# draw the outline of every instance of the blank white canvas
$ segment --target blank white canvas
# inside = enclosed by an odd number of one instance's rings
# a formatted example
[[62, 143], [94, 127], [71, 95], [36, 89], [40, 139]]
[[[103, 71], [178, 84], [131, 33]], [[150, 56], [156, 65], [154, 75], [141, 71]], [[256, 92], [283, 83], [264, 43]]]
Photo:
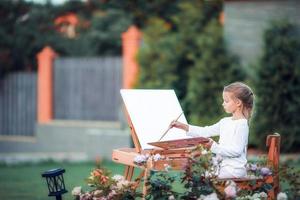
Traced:
[[[142, 149], [150, 149], [154, 147], [146, 143], [153, 142], [157, 142], [168, 128], [172, 120], [174, 120], [183, 112], [174, 90], [162, 90], [140, 89], [121, 89], [121, 95], [123, 100], [127, 111], [130, 117], [135, 130]], [[191, 137], [186, 136], [185, 131], [175, 128], [171, 128], [161, 141], [189, 138]], [[183, 113], [178, 120], [179, 122], [188, 123]]]

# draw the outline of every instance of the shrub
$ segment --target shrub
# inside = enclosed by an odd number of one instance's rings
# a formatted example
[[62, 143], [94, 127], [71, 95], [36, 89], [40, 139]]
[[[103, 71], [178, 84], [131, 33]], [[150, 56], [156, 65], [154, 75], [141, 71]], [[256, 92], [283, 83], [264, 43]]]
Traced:
[[280, 133], [285, 142], [282, 146], [282, 151], [285, 152], [295, 150], [300, 143], [300, 123], [299, 125], [300, 117], [299, 113], [300, 107], [300, 41], [296, 26], [286, 21], [273, 21], [264, 34], [264, 51], [257, 70], [257, 74], [255, 82], [255, 92], [257, 97], [256, 112], [257, 113], [254, 117], [254, 132], [256, 140], [261, 148], [264, 146], [263, 140], [268, 134], [276, 132]]
[[140, 67], [140, 74], [137, 88], [147, 88], [158, 89], [171, 88], [175, 90], [184, 110], [186, 115], [191, 122], [196, 123], [202, 122], [206, 123], [216, 120], [222, 112], [221, 103], [221, 93], [224, 85], [232, 81], [243, 80], [244, 76], [241, 70], [237, 66], [237, 60], [226, 52], [225, 45], [223, 38], [222, 26], [219, 21], [219, 15], [222, 9], [222, 2], [218, 0], [209, 1], [199, 0], [183, 1], [178, 4], [178, 13], [174, 14], [168, 22], [159, 18], [152, 18], [149, 23], [143, 31], [144, 40], [138, 56]]

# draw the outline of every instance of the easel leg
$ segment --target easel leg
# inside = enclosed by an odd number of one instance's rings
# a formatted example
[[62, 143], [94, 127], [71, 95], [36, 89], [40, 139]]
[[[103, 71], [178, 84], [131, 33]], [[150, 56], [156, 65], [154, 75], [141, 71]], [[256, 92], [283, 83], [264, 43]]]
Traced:
[[145, 168], [144, 173], [144, 180], [142, 190], [143, 198], [144, 200], [147, 194], [147, 186], [149, 174], [149, 169], [147, 168]]
[[126, 166], [125, 169], [124, 176], [125, 180], [130, 181], [131, 181], [131, 180], [133, 176], [134, 171], [134, 167], [132, 166]]
[[137, 188], [138, 188], [138, 187], [140, 184], [144, 175], [144, 172], [146, 171], [142, 170], [139, 175], [135, 180], [135, 186], [133, 187]]

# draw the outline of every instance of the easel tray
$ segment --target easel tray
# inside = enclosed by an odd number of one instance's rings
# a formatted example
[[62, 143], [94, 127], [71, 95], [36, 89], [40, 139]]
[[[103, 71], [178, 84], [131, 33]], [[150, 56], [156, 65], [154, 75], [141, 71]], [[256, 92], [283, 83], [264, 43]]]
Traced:
[[186, 148], [195, 146], [201, 144], [209, 142], [209, 139], [204, 137], [198, 137], [194, 138], [181, 139], [173, 140], [163, 141], [155, 142], [151, 142], [147, 144], [157, 147], [159, 147], [165, 149], [171, 149]]

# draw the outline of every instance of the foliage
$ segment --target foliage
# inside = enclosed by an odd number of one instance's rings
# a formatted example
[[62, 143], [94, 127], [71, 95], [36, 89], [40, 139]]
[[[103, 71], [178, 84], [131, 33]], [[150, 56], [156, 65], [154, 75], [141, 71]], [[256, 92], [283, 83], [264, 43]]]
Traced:
[[[210, 151], [208, 151], [201, 145], [193, 149], [185, 166], [183, 175], [179, 177], [171, 173], [172, 171], [171, 165], [165, 164], [165, 170], [159, 172], [155, 171], [151, 171], [149, 179], [147, 183], [148, 189], [146, 199], [198, 199], [202, 200], [215, 199], [229, 199], [244, 200], [267, 199], [268, 193], [272, 188], [271, 180], [275, 169], [269, 168], [268, 160], [266, 156], [262, 156], [256, 161], [250, 161], [247, 165], [247, 178], [250, 179], [248, 189], [241, 189], [231, 179], [221, 180], [218, 177], [219, 171], [222, 160], [221, 156], [215, 155]], [[279, 170], [280, 184], [288, 183], [287, 188], [281, 189], [286, 193], [280, 192], [276, 198], [285, 200], [289, 197], [291, 199], [295, 199], [299, 197], [300, 171], [286, 164], [281, 166]], [[158, 154], [152, 155], [145, 154], [147, 155], [138, 155], [134, 160], [136, 165], [142, 165], [146, 166], [149, 159], [155, 162], [159, 160], [165, 160], [166, 158]], [[182, 185], [175, 188], [176, 183]], [[263, 181], [259, 188], [256, 186]], [[182, 187], [183, 191], [179, 191]], [[181, 179], [180, 183], [177, 182]]]
[[[0, 34], [1, 38], [0, 45], [0, 74], [2, 76], [10, 71], [23, 70], [36, 70], [37, 65], [36, 60], [36, 55], [41, 49], [47, 45], [51, 46], [55, 50], [62, 56], [86, 56], [109, 55], [121, 55], [121, 33], [125, 31], [132, 22], [131, 17], [121, 9], [115, 9], [107, 6], [99, 1], [95, 0], [89, 1], [88, 3], [77, 0], [60, 5], [53, 5], [49, 3], [45, 4], [39, 4], [29, 3], [22, 0], [18, 1], [11, 1], [5, 0], [0, 2], [0, 11], [1, 15], [0, 24]], [[58, 28], [53, 21], [58, 17], [70, 13], [76, 14], [79, 20], [79, 24], [76, 28], [76, 37], [72, 38], [67, 37], [63, 34], [59, 33]]]
[[[218, 121], [222, 115], [224, 115], [223, 109], [221, 105], [222, 103], [222, 95], [223, 87], [228, 84], [235, 81], [243, 81], [245, 77], [244, 73], [238, 65], [237, 59], [226, 52], [223, 36], [222, 28], [217, 20], [212, 20], [204, 29], [202, 34], [195, 41], [197, 52], [192, 52], [192, 59], [195, 64], [195, 66], [189, 70], [189, 77], [187, 89], [187, 95], [185, 99], [191, 122], [203, 125]], [[200, 53], [200, 56], [196, 55]]]
[[114, 0], [110, 0], [105, 3], [106, 5], [107, 6], [117, 8], [126, 11], [126, 13], [130, 14], [133, 19], [133, 23], [136, 25], [141, 28], [146, 28], [147, 24], [151, 18], [158, 18], [170, 23], [172, 22], [171, 17], [172, 16], [178, 12], [178, 3], [180, 3], [180, 0], [175, 0], [169, 1], [171, 0], [149, 1], [124, 1]]
[[[219, 168], [222, 161], [221, 157], [217, 157], [210, 152], [205, 150], [202, 146], [199, 146], [193, 150], [189, 162], [186, 167], [183, 175], [181, 178], [181, 184], [183, 184], [184, 190], [183, 192], [179, 192], [173, 188], [174, 182], [176, 182], [176, 178], [168, 173], [164, 172], [152, 172], [149, 181], [150, 183], [148, 189], [148, 199], [198, 199], [202, 200], [209, 199], [225, 199], [248, 200], [260, 199], [262, 200], [267, 199], [267, 192], [272, 189], [272, 185], [268, 181], [274, 170], [268, 168], [266, 157], [256, 162], [250, 162], [247, 167], [248, 178], [254, 179], [249, 184], [252, 188], [248, 190], [244, 189], [239, 189], [237, 185], [231, 180], [223, 181], [217, 178]], [[294, 169], [289, 166], [282, 166], [279, 171], [280, 180], [284, 182], [289, 182], [289, 189], [283, 190], [287, 193], [280, 192], [277, 197], [277, 199], [296, 199], [299, 195], [299, 185], [300, 181], [299, 174], [299, 170]], [[261, 179], [265, 180], [261, 187], [253, 187], [256, 183], [257, 179]]]
[[300, 143], [300, 137], [298, 133], [300, 132], [300, 117], [298, 112], [300, 109], [300, 40], [297, 34], [297, 30], [296, 26], [286, 21], [274, 21], [264, 33], [264, 51], [257, 70], [257, 76], [255, 82], [255, 92], [257, 97], [255, 122], [254, 127], [255, 138], [260, 147], [264, 147], [263, 140], [269, 133], [279, 132], [285, 141], [281, 148], [283, 152], [292, 151], [296, 149]]
[[[212, 153], [207, 151], [200, 145], [193, 150], [187, 164], [184, 169], [184, 172], [182, 177], [178, 179], [177, 176], [171, 174], [169, 170], [171, 169], [170, 166], [166, 166], [164, 171], [160, 172], [154, 171], [151, 172], [148, 182], [148, 186], [147, 195], [146, 199], [166, 199], [170, 200], [177, 199], [197, 199], [198, 197], [202, 197], [212, 195], [210, 194], [217, 195], [213, 192], [218, 189], [215, 187], [214, 178], [216, 178], [218, 167], [220, 162], [219, 158], [213, 157]], [[175, 182], [179, 181], [183, 186], [184, 191], [180, 192], [177, 188], [173, 188]], [[161, 157], [160, 159], [165, 159]]]
[[144, 30], [143, 43], [138, 57], [141, 67], [139, 79], [138, 87], [143, 88], [158, 88], [162, 89], [167, 88], [174, 88], [178, 78], [175, 74], [179, 56], [176, 52], [176, 48], [174, 44], [177, 40], [176, 35], [170, 32], [170, 26], [160, 19], [156, 18], [151, 20], [148, 27]]
[[214, 179], [217, 178], [219, 167], [221, 159], [214, 157], [211, 151], [207, 152], [202, 146], [197, 147], [194, 152], [193, 154], [192, 154], [188, 164], [185, 170], [184, 175], [182, 178], [182, 183], [184, 183], [184, 187], [186, 188], [186, 192], [183, 194], [182, 199], [196, 199], [202, 195], [206, 196], [217, 192], [219, 196], [224, 196], [218, 190], [215, 183]]
[[135, 182], [126, 181], [124, 177], [120, 175], [116, 175], [112, 177], [111, 176], [109, 171], [99, 165], [91, 173], [91, 174], [86, 180], [88, 185], [93, 188], [91, 191], [83, 192], [80, 187], [75, 187], [72, 192], [72, 194], [76, 200], [133, 200], [137, 197], [141, 196], [141, 194], [135, 191]]
[[[222, 28], [219, 22], [219, 14], [222, 9], [222, 2], [217, 0], [212, 1], [192, 0], [178, 3], [178, 12], [170, 18], [172, 21], [167, 21], [161, 18], [151, 18], [147, 26], [143, 31], [143, 36], [144, 40], [138, 56], [140, 66], [140, 74], [137, 87], [142, 88], [170, 88], [175, 89], [176, 93], [181, 101], [186, 114], [193, 123], [199, 123], [201, 117], [202, 122], [210, 122], [220, 116], [221, 111], [220, 100], [220, 94], [224, 85], [234, 80], [242, 80], [244, 76], [234, 63], [237, 63], [235, 59], [226, 53], [225, 46], [222, 34]], [[207, 117], [198, 116], [204, 112]]]
[[296, 199], [300, 197], [300, 168], [296, 169], [298, 168], [290, 167], [289, 165], [285, 164], [281, 166], [280, 165], [279, 174], [280, 180], [282, 184], [287, 184], [288, 186], [288, 187], [284, 189], [289, 195], [290, 199]]
[[113, 181], [110, 177], [108, 172], [100, 168], [96, 168], [91, 172], [91, 176], [86, 179], [86, 181], [89, 185], [97, 188], [98, 189], [103, 191], [103, 193], [107, 195], [110, 189], [110, 185], [111, 185]]
[[173, 190], [173, 184], [176, 180], [176, 176], [170, 176], [170, 175], [168, 171], [164, 171], [160, 172], [151, 171], [151, 174], [147, 185], [149, 188], [147, 194], [146, 199], [153, 199], [157, 200], [170, 199], [178, 199], [178, 197], [179, 193]]
[[[40, 4], [30, 3], [24, 0], [12, 1], [8, 0], [0, 1], [0, 11], [1, 15], [0, 24], [0, 34], [1, 38], [0, 45], [0, 76], [2, 76], [10, 71], [23, 70], [36, 70], [37, 65], [36, 60], [37, 53], [44, 47], [48, 45], [55, 49], [61, 56], [88, 56], [111, 55], [121, 55], [121, 33], [125, 31], [130, 24], [135, 24], [141, 27], [145, 27], [149, 19], [153, 17], [161, 18], [169, 22], [171, 21], [170, 17], [178, 11], [177, 5], [179, 1], [172, 1], [166, 0], [149, 2], [141, 1], [119, 1], [111, 0], [107, 1], [91, 0], [87, 1], [73, 0], [60, 5], [52, 5], [50, 0], [45, 4]], [[79, 19], [79, 24], [76, 28], [76, 38], [68, 38], [58, 32], [53, 20], [58, 17], [69, 13], [73, 13], [77, 15]]]
[[[0, 45], [0, 73], [2, 76], [10, 70], [21, 70], [25, 69], [30, 70], [35, 68], [35, 57], [37, 52], [41, 49], [43, 45], [49, 41], [49, 37], [46, 35], [55, 35], [53, 31], [53, 26], [51, 26], [52, 17], [43, 6], [35, 5], [21, 1], [0, 1], [0, 11], [2, 16], [0, 20], [0, 34], [1, 38]], [[47, 9], [51, 10], [51, 7]]]

